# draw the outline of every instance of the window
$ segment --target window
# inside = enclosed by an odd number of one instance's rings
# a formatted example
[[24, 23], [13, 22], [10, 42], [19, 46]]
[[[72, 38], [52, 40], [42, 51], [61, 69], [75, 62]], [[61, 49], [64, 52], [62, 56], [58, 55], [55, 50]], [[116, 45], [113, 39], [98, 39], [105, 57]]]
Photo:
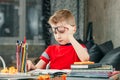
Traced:
[[43, 35], [42, 22], [43, 17], [42, 16], [42, 0], [0, 0], [0, 44], [15, 44], [17, 40], [23, 40], [24, 36], [26, 36], [27, 40], [28, 43], [30, 44], [45, 45], [45, 43], [43, 39]]

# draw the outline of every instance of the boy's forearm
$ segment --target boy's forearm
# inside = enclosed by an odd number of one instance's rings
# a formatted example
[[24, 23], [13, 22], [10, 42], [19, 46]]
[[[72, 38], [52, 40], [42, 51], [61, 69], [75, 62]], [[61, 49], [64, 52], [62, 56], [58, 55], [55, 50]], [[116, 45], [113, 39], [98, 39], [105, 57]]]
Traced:
[[86, 51], [84, 47], [83, 49], [83, 45], [82, 47], [79, 42], [78, 42], [72, 35], [69, 39], [75, 50], [78, 56], [81, 61], [88, 61], [89, 59], [89, 55], [87, 51], [87, 49]]
[[41, 60], [34, 66], [38, 69], [45, 69], [46, 63], [42, 60]]
[[27, 66], [27, 69], [28, 71], [36, 69], [35, 68], [35, 67], [33, 63], [31, 62], [33, 61], [27, 60], [27, 64], [26, 62]]

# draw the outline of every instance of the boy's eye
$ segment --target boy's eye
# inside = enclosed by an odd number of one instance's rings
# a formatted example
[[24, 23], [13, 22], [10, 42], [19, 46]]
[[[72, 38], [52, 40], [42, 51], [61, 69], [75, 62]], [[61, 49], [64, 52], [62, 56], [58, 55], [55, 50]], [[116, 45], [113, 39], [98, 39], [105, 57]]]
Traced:
[[57, 30], [58, 32], [63, 33], [65, 32], [65, 27], [58, 27]]
[[58, 33], [56, 32], [63, 33], [64, 33], [66, 28], [67, 27], [54, 27], [56, 28], [52, 28], [53, 33], [56, 34]]

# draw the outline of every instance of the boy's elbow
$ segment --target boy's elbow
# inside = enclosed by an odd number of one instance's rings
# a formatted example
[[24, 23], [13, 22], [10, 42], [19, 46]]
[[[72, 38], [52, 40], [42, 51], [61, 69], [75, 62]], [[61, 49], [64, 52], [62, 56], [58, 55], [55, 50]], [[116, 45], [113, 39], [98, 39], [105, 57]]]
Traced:
[[90, 60], [90, 56], [89, 55], [84, 57], [80, 60], [83, 62], [88, 61]]
[[86, 59], [88, 62], [90, 60], [90, 56], [88, 55]]

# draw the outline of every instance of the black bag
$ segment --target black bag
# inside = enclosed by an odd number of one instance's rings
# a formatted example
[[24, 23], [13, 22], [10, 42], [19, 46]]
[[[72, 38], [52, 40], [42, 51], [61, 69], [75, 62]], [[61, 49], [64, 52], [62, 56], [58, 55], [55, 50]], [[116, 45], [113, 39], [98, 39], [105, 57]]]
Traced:
[[101, 60], [100, 63], [105, 64], [109, 64], [114, 65], [112, 66], [116, 69], [114, 70], [120, 70], [120, 47], [119, 47], [117, 48], [116, 48], [107, 53]]
[[93, 25], [92, 22], [89, 22], [87, 28], [87, 32], [85, 42], [85, 44], [88, 50], [94, 45], [93, 32], [92, 33], [93, 29], [92, 31], [93, 27], [92, 29]]
[[99, 47], [104, 54], [105, 56], [106, 54], [107, 53], [112, 50], [113, 50], [114, 47], [112, 41], [110, 40], [111, 41], [107, 41], [99, 45]]
[[98, 63], [102, 58], [104, 56], [102, 52], [98, 46], [97, 44], [94, 44], [89, 50], [88, 52], [90, 56], [90, 61], [92, 61], [96, 63]]

